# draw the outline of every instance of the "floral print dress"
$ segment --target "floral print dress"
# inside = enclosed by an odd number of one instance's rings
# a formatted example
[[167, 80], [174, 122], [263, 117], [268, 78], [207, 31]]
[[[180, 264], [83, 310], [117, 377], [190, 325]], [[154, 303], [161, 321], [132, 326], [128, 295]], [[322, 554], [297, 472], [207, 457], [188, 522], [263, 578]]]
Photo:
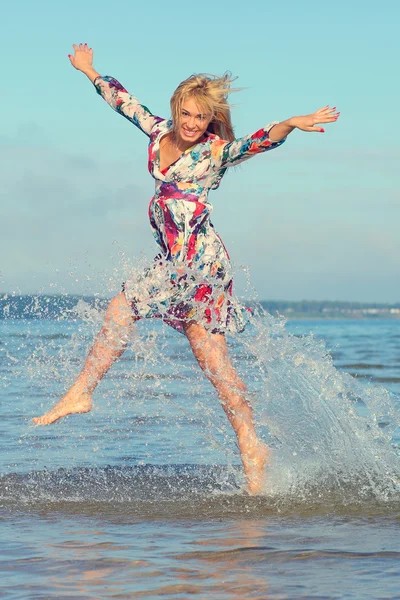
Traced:
[[160, 318], [182, 333], [184, 323], [194, 321], [201, 324], [212, 333], [239, 332], [243, 330], [247, 321], [248, 311], [232, 295], [232, 273], [228, 252], [210, 220], [212, 207], [208, 199], [209, 190], [217, 189], [227, 167], [234, 166], [257, 154], [280, 146], [284, 140], [275, 143], [268, 138], [269, 131], [276, 122], [270, 124], [253, 134], [228, 142], [211, 133], [190, 148], [164, 170], [160, 169], [160, 139], [172, 130], [172, 121], [155, 116], [133, 96], [128, 93], [118, 81], [108, 76], [95, 78], [94, 85], [97, 91], [111, 107], [134, 124], [149, 137], [148, 160], [149, 171], [155, 180], [155, 194], [150, 202], [148, 210], [151, 227], [160, 251], [150, 266], [137, 276], [123, 283], [123, 290], [135, 316], [139, 318]]

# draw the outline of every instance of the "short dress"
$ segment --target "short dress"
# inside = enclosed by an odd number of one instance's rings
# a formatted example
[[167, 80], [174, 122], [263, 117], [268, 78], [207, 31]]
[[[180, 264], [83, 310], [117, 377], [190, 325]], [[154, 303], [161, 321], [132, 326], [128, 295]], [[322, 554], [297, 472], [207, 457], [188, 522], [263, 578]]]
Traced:
[[268, 137], [270, 129], [278, 122], [273, 122], [253, 134], [228, 142], [211, 133], [187, 150], [175, 161], [161, 172], [160, 165], [160, 139], [172, 130], [172, 121], [155, 116], [133, 96], [127, 92], [117, 80], [108, 76], [99, 76], [94, 81], [95, 89], [111, 107], [130, 121], [149, 137], [148, 158], [148, 170], [155, 180], [155, 193], [149, 204], [148, 211], [151, 228], [160, 251], [151, 264], [140, 273], [124, 282], [123, 290], [136, 318], [159, 318], [184, 334], [184, 323], [193, 322], [201, 323], [210, 333], [235, 333], [243, 331], [248, 320], [249, 312], [233, 295], [232, 268], [228, 252], [210, 220], [212, 206], [208, 199], [208, 192], [218, 188], [227, 167], [234, 166], [255, 155], [278, 147], [285, 141], [273, 142]]

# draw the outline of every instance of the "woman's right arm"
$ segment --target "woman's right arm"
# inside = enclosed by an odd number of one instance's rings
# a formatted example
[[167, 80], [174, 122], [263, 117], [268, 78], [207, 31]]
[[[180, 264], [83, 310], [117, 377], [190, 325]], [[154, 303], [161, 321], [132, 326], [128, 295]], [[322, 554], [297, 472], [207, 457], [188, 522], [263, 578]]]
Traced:
[[162, 121], [162, 119], [153, 115], [146, 106], [140, 104], [136, 98], [128, 93], [118, 81], [113, 78], [108, 76], [102, 77], [94, 68], [92, 64], [93, 58], [93, 50], [85, 44], [73, 45], [75, 54], [68, 56], [73, 67], [85, 74], [94, 85], [99, 95], [117, 112], [126, 118], [149, 136], [155, 123]]

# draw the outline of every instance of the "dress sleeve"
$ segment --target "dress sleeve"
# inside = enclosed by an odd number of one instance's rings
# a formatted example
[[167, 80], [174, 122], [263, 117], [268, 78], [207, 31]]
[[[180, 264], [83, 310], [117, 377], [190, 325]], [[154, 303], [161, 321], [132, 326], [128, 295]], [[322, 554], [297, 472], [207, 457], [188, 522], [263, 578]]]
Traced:
[[269, 132], [274, 125], [278, 124], [278, 121], [275, 121], [262, 128], [253, 134], [242, 137], [230, 142], [219, 140], [216, 143], [217, 147], [215, 149], [216, 166], [221, 169], [236, 165], [262, 152], [265, 152], [276, 148], [283, 144], [286, 138], [277, 142], [269, 139]]
[[99, 76], [93, 82], [97, 92], [114, 110], [129, 120], [148, 136], [150, 136], [151, 131], [155, 123], [162, 121], [162, 119], [153, 115], [146, 106], [142, 105], [137, 98], [129, 94], [117, 80], [109, 76]]

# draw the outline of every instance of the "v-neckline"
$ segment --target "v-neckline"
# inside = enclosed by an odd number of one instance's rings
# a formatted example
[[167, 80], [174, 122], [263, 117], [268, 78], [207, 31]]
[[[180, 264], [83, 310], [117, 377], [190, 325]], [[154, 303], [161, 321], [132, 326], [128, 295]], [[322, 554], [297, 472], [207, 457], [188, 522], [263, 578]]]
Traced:
[[201, 143], [202, 143], [208, 139], [210, 135], [209, 132], [205, 132], [206, 137], [197, 142], [183, 152], [172, 162], [167, 166], [161, 170], [161, 143], [162, 139], [168, 135], [171, 131], [170, 127], [168, 127], [167, 131], [160, 136], [159, 137], [158, 142], [157, 155], [159, 171], [165, 176], [169, 170], [182, 158], [188, 153], [195, 147]]

